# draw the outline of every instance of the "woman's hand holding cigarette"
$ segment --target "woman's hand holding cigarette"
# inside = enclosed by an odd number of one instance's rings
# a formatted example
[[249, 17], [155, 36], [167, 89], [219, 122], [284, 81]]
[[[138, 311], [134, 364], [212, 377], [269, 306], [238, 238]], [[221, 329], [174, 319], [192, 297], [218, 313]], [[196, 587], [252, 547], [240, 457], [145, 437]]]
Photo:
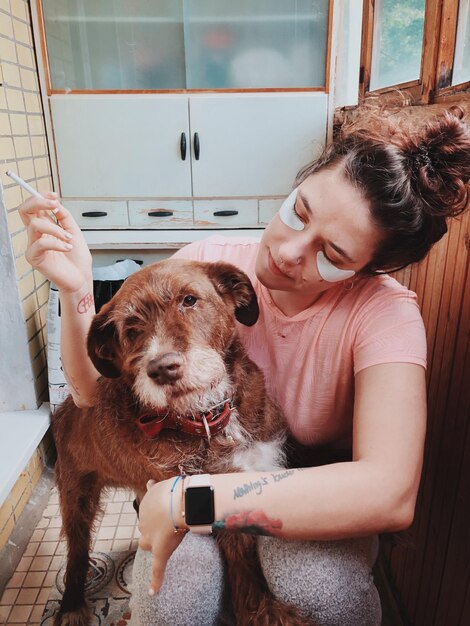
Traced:
[[[53, 192], [46, 192], [41, 196], [31, 197], [24, 201], [18, 208], [21, 219], [27, 228], [28, 242], [25, 257], [30, 264], [47, 278], [55, 283], [62, 292], [74, 292], [83, 288], [84, 284], [90, 284], [92, 280], [92, 258], [86, 242], [80, 229], [69, 211], [59, 203], [57, 194]], [[58, 223], [52, 218], [53, 213]]]

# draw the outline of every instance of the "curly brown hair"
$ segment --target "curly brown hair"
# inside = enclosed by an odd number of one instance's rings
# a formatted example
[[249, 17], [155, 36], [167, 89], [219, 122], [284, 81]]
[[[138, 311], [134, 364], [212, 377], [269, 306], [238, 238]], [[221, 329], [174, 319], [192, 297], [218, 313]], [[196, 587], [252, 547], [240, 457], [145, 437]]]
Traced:
[[318, 158], [301, 169], [296, 178], [296, 186], [322, 168], [341, 166], [346, 179], [362, 192], [370, 207], [372, 220], [385, 234], [371, 262], [362, 271], [366, 274], [375, 274], [400, 269], [425, 257], [433, 244], [440, 240], [447, 231], [447, 219], [461, 214], [469, 206], [470, 156], [470, 129], [464, 120], [465, 112], [461, 107], [453, 107], [430, 118], [419, 127], [410, 127], [410, 120], [398, 120], [375, 113], [375, 123], [362, 127], [356, 122], [344, 125]]

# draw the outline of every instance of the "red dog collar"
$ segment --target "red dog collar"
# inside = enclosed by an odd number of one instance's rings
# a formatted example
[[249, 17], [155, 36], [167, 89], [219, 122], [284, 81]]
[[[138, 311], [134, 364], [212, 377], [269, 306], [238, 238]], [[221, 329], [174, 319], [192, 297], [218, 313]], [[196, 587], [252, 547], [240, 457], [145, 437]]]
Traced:
[[225, 401], [220, 409], [216, 410], [212, 410], [194, 417], [188, 417], [179, 415], [169, 411], [163, 412], [144, 413], [136, 419], [136, 425], [144, 434], [148, 438], [156, 438], [163, 429], [171, 429], [195, 436], [203, 437], [207, 437], [210, 443], [211, 437], [222, 431], [227, 425], [229, 421], [232, 408], [230, 401]]

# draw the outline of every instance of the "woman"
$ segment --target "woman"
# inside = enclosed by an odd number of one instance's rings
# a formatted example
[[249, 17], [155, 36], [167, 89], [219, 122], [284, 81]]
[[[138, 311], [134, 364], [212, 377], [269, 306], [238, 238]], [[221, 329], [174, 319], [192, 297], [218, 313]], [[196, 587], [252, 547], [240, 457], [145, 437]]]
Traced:
[[[415, 296], [384, 273], [420, 260], [446, 232], [446, 219], [463, 211], [467, 205], [467, 183], [470, 177], [470, 134], [459, 108], [436, 117], [413, 134], [397, 127], [385, 140], [375, 132], [352, 131], [341, 134], [317, 161], [300, 171], [293, 192], [258, 241], [217, 237], [185, 247], [177, 256], [205, 260], [226, 260], [240, 266], [252, 279], [260, 302], [260, 321], [252, 328], [239, 328], [250, 357], [264, 370], [269, 390], [283, 408], [292, 439], [311, 450], [312, 463], [304, 463], [305, 469], [271, 482], [260, 492], [243, 488], [267, 473], [255, 472], [213, 476], [216, 523], [242, 519], [252, 512], [260, 519], [275, 521], [277, 537], [259, 537], [259, 552], [266, 578], [274, 594], [298, 607], [319, 626], [380, 625], [380, 603], [370, 573], [376, 554], [376, 534], [405, 529], [412, 523], [421, 470], [426, 418], [425, 380], [426, 348], [424, 330]], [[170, 514], [171, 479], [149, 487], [140, 510], [141, 547], [153, 553], [153, 568], [149, 553], [138, 550], [135, 566], [134, 614], [142, 623], [175, 624], [215, 624], [220, 610], [223, 570], [214, 542], [209, 537], [175, 534], [172, 523], [185, 528], [178, 481], [173, 498], [173, 521]], [[93, 314], [91, 260], [79, 228], [51, 192], [45, 201], [30, 198], [19, 207], [29, 235], [27, 260], [59, 286], [62, 309], [62, 359], [76, 404], [91, 404], [97, 374], [86, 354], [85, 339]], [[48, 218], [46, 209], [53, 209], [61, 227]], [[191, 566], [195, 559], [202, 565], [200, 574]], [[326, 449], [328, 464], [318, 464]], [[241, 521], [237, 530], [249, 531]], [[264, 525], [258, 532], [270, 534]]]

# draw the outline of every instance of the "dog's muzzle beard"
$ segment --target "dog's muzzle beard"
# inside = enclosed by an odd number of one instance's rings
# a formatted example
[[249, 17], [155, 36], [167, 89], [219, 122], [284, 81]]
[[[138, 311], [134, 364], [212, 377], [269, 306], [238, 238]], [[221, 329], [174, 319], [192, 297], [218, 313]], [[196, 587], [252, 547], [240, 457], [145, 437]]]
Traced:
[[137, 375], [132, 386], [134, 393], [142, 405], [151, 408], [158, 409], [169, 408], [178, 413], [187, 414], [206, 411], [231, 395], [231, 383], [222, 358], [216, 351], [210, 348], [198, 348], [189, 349], [185, 354], [170, 352], [158, 356], [150, 355], [141, 359], [137, 367]]

